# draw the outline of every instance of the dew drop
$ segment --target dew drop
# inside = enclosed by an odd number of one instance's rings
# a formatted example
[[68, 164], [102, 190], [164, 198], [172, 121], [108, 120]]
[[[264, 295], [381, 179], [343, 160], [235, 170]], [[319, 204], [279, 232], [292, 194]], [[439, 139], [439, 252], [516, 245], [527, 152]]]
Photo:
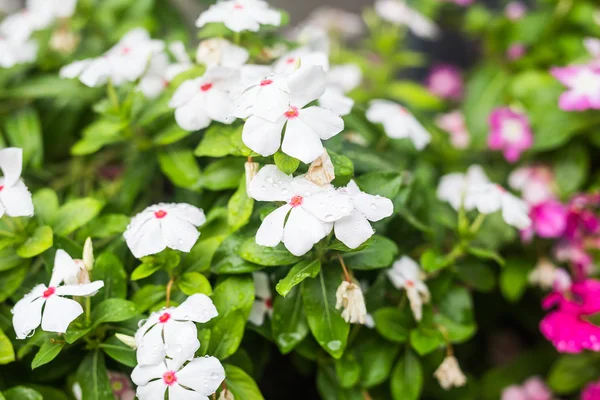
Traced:
[[267, 183], [272, 184], [273, 184], [274, 181], [272, 177], [267, 177], [266, 180]]
[[339, 350], [341, 347], [341, 341], [337, 340], [331, 340], [333, 341], [329, 341], [326, 345], [330, 350], [335, 351]]

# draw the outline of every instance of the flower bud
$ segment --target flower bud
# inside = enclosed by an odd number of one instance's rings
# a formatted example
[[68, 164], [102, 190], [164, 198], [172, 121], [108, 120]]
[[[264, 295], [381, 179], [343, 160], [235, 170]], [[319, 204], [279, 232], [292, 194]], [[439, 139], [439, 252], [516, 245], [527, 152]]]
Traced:
[[119, 333], [115, 333], [115, 337], [123, 343], [131, 348], [135, 350], [137, 348], [137, 344], [134, 337]]
[[90, 237], [88, 237], [85, 242], [83, 250], [83, 263], [85, 267], [89, 272], [93, 269], [94, 261], [95, 261], [93, 251], [93, 245], [92, 241]]
[[[255, 162], [249, 162], [249, 161], [245, 163], [245, 165], [246, 187], [247, 191], [250, 186], [251, 180], [255, 177], [258, 172], [260, 168], [259, 164]], [[250, 197], [250, 195], [248, 192], [248, 196]]]
[[457, 360], [454, 356], [447, 356], [443, 361], [438, 368], [434, 373], [434, 375], [443, 389], [448, 390], [453, 387], [457, 387], [464, 386], [467, 380], [465, 376], [461, 370], [459, 364]]
[[226, 388], [222, 390], [218, 398], [218, 400], [235, 400], [235, 398], [233, 394]]
[[342, 316], [346, 322], [353, 323], [365, 324], [367, 314], [364, 297], [360, 286], [354, 283], [346, 281], [343, 281], [338, 288], [336, 292], [336, 309], [343, 308]]
[[73, 53], [77, 46], [79, 42], [79, 38], [71, 31], [67, 29], [59, 29], [54, 32], [50, 40], [50, 48], [63, 55], [68, 55]]
[[320, 186], [325, 186], [331, 183], [335, 178], [334, 167], [330, 158], [326, 150], [323, 154], [312, 162], [306, 175], [306, 179]]

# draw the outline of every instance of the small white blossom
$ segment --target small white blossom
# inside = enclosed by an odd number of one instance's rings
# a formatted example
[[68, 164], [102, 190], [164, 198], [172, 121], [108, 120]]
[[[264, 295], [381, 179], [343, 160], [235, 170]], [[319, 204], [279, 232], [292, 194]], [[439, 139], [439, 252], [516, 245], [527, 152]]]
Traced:
[[238, 68], [244, 65], [250, 56], [247, 50], [243, 48], [233, 44], [227, 40], [222, 38], [212, 38], [201, 41], [197, 49], [196, 56], [196, 61], [200, 64], [204, 64], [208, 68], [219, 66], [231, 68]]
[[338, 288], [336, 292], [336, 309], [343, 308], [342, 316], [346, 322], [357, 324], [366, 324], [366, 320], [367, 312], [364, 297], [360, 286], [354, 283], [346, 281], [343, 281]]
[[41, 284], [36, 286], [16, 304], [12, 310], [13, 316], [13, 325], [18, 339], [25, 339], [41, 324], [42, 330], [49, 332], [65, 333], [70, 323], [83, 313], [83, 307], [76, 301], [61, 296], [91, 296], [104, 286], [103, 281], [95, 281], [89, 284], [77, 285], [61, 285], [72, 269], [72, 258], [62, 250], [57, 250], [55, 259], [53, 272], [48, 286]]
[[171, 400], [199, 400], [208, 399], [218, 388], [225, 377], [225, 370], [217, 358], [208, 356], [196, 358], [184, 365], [185, 360], [175, 359], [169, 359], [161, 360], [158, 364], [145, 366], [139, 365], [133, 370], [131, 377], [133, 382], [138, 386], [137, 393], [139, 400], [154, 400], [163, 399], [167, 391]]
[[200, 348], [200, 343], [197, 337], [197, 329], [194, 322], [205, 323], [219, 315], [211, 299], [203, 294], [193, 294], [177, 307], [171, 307], [152, 313], [142, 326], [137, 331], [135, 337], [137, 348], [137, 360], [139, 365], [154, 365], [160, 363], [166, 356], [175, 360], [188, 360], [193, 358], [195, 353]]
[[297, 256], [303, 255], [307, 252], [318, 242], [330, 233], [333, 227], [333, 222], [351, 213], [352, 207], [349, 198], [336, 192], [332, 186], [326, 187], [318, 186], [301, 176], [293, 178], [283, 173], [274, 165], [269, 165], [262, 168], [250, 184], [249, 192], [252, 198], [261, 201], [282, 201], [286, 203], [269, 214], [263, 221], [256, 235], [256, 243], [263, 246], [273, 247], [282, 242], [291, 253]]
[[[489, 181], [482, 167], [478, 165], [471, 165], [468, 169], [466, 174], [460, 173], [453, 173], [443, 176], [441, 179], [437, 189], [437, 196], [440, 200], [447, 201], [457, 212], [463, 204], [465, 195], [470, 187], [474, 185], [478, 185], [488, 183]], [[470, 203], [471, 208], [467, 209], [469, 211], [473, 208]]]
[[355, 249], [371, 237], [374, 232], [369, 221], [376, 222], [393, 214], [393, 203], [387, 198], [377, 195], [372, 195], [362, 192], [352, 179], [345, 188], [338, 189], [338, 192], [349, 197], [353, 208], [352, 212], [334, 223], [334, 230], [336, 238], [350, 248]]
[[438, 368], [434, 373], [434, 375], [443, 389], [448, 390], [454, 387], [460, 387], [466, 384], [467, 380], [461, 369], [457, 360], [454, 356], [447, 356], [443, 361]]
[[431, 136], [410, 112], [398, 104], [391, 101], [378, 99], [372, 101], [366, 115], [367, 119], [373, 123], [382, 123], [386, 134], [391, 138], [395, 139], [408, 138], [412, 141], [416, 149], [421, 150], [431, 141]]
[[365, 25], [360, 15], [338, 8], [334, 8], [326, 6], [322, 6], [313, 11], [302, 25], [306, 26], [306, 30], [311, 30], [320, 29], [330, 33], [335, 36], [340, 36], [346, 39], [351, 39], [356, 38], [363, 34], [365, 30]]
[[254, 272], [253, 275], [255, 290], [255, 299], [248, 320], [255, 325], [262, 326], [267, 314], [270, 318], [273, 313], [273, 307], [272, 294], [271, 292], [269, 278], [267, 274], [263, 272]]
[[279, 26], [281, 22], [281, 13], [269, 7], [268, 3], [262, 0], [225, 0], [212, 5], [200, 15], [196, 22], [196, 27], [201, 27], [208, 23], [223, 23], [226, 27], [235, 32], [241, 32], [246, 30], [255, 32], [259, 30], [261, 25], [266, 25]]
[[302, 46], [311, 50], [326, 53], [324, 54], [329, 54], [331, 42], [328, 32], [324, 29], [310, 24], [302, 24], [289, 33], [290, 40], [297, 42]]
[[322, 155], [313, 161], [310, 166], [306, 175], [305, 174], [306, 179], [315, 184], [321, 186], [327, 186], [335, 179], [334, 166], [328, 153], [325, 151]]
[[471, 185], [467, 191], [465, 198], [465, 207], [467, 210], [475, 208], [482, 214], [490, 214], [501, 210], [504, 221], [508, 224], [522, 230], [528, 228], [531, 224], [531, 220], [529, 217], [529, 207], [527, 203], [513, 195], [499, 185], [492, 183], [485, 183], [481, 184]]
[[35, 61], [37, 55], [38, 47], [37, 43], [31, 40], [23, 41], [1, 36], [0, 34], [0, 67], [5, 68], [10, 68], [16, 65]]
[[131, 221], [124, 234], [127, 245], [136, 258], [159, 253], [167, 247], [184, 252], [189, 252], [197, 240], [200, 234], [196, 228], [204, 223], [206, 219], [202, 210], [186, 203], [160, 203], [147, 208], [135, 216]]
[[375, 3], [375, 10], [381, 18], [396, 25], [405, 25], [418, 37], [429, 39], [434, 39], [439, 36], [440, 30], [433, 21], [419, 12], [409, 7], [404, 0], [377, 0]]
[[343, 116], [350, 113], [354, 104], [354, 100], [344, 95], [359, 86], [362, 80], [362, 72], [358, 66], [354, 64], [345, 64], [331, 68], [327, 73], [327, 87], [325, 92], [319, 99], [319, 104], [323, 107], [331, 110], [338, 115]]
[[403, 256], [402, 258], [394, 263], [391, 269], [387, 270], [387, 274], [394, 286], [398, 289], [402, 289], [406, 290], [412, 312], [416, 320], [419, 321], [422, 319], [422, 307], [423, 303], [428, 303], [430, 299], [430, 293], [422, 278], [422, 272], [417, 263], [407, 256]]
[[22, 166], [22, 149], [18, 148], [5, 148], [0, 151], [0, 169], [4, 175], [0, 179], [0, 218], [5, 214], [11, 217], [33, 216], [34, 212], [34, 208], [31, 194], [21, 178]]
[[154, 55], [144, 75], [140, 80], [138, 88], [147, 98], [154, 98], [161, 94], [168, 86], [171, 81], [179, 74], [193, 67], [193, 65], [188, 55], [182, 42], [178, 41], [170, 44], [168, 49], [176, 61], [172, 64], [168, 55], [163, 52]]
[[299, 48], [285, 54], [273, 64], [273, 69], [276, 74], [290, 74], [296, 71], [301, 66], [307, 67], [310, 66], [321, 66], [325, 72], [329, 69], [329, 61], [328, 56], [326, 53], [318, 51], [313, 51], [307, 48]]

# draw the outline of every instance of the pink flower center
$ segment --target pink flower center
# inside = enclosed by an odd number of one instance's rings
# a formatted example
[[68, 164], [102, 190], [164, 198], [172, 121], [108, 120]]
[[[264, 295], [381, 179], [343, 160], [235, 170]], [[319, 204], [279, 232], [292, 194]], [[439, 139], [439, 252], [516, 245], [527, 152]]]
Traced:
[[204, 84], [200, 87], [201, 91], [206, 92], [210, 90], [213, 86], [213, 84], [211, 83], [207, 83], [205, 84]]
[[272, 309], [273, 307], [272, 300], [271, 298], [267, 298], [266, 300], [265, 298], [265, 304], [268, 309]]
[[273, 82], [273, 80], [269, 79], [265, 79], [261, 81], [259, 85], [263, 87], [266, 86], [271, 85]]
[[289, 203], [293, 208], [297, 207], [301, 205], [303, 201], [303, 197], [301, 196], [293, 196]]
[[55, 294], [56, 288], [54, 287], [50, 287], [43, 292], [43, 297], [46, 298], [46, 299]]
[[408, 112], [404, 107], [400, 106], [399, 105], [400, 113], [403, 115], [407, 115], [408, 113]]
[[159, 322], [164, 324], [165, 323], [171, 318], [171, 315], [168, 313], [163, 313], [159, 318]]
[[406, 286], [411, 288], [414, 287], [414, 282], [410, 280], [407, 280], [406, 282]]
[[154, 213], [154, 214], [157, 219], [161, 219], [165, 217], [167, 214], [167, 212], [163, 210], [159, 210]]
[[297, 60], [293, 57], [291, 57], [285, 60], [287, 61], [284, 61], [288, 64], [292, 64]]
[[291, 106], [288, 111], [287, 110], [284, 114], [288, 119], [292, 119], [297, 117], [299, 116], [299, 112], [297, 107]]
[[1, 192], [4, 188], [4, 185], [0, 185], [0, 190]]
[[163, 382], [169, 386], [171, 386], [177, 382], [177, 378], [175, 372], [176, 371], [168, 371], [163, 374]]
[[500, 185], [498, 184], [496, 184], [497, 189], [502, 193], [505, 193], [506, 191], [506, 189]]
[[131, 48], [129, 47], [123, 47], [121, 51], [122, 54], [126, 55], [130, 53], [131, 52]]
[[244, 9], [244, 6], [241, 4], [236, 3], [235, 5], [234, 3], [233, 9], [237, 9], [239, 10]]

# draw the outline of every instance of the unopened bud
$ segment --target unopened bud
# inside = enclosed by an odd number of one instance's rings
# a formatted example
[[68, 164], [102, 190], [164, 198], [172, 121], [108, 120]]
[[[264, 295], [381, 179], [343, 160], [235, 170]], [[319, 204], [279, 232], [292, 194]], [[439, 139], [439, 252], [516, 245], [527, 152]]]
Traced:
[[[260, 167], [258, 163], [249, 161], [245, 163], [245, 165], [246, 187], [247, 191], [250, 186], [251, 180], [255, 177], [258, 172]], [[249, 192], [247, 196], [250, 196]]]
[[312, 162], [306, 175], [306, 179], [320, 186], [325, 186], [330, 184], [335, 178], [334, 167], [329, 155], [326, 150], [323, 154]]
[[93, 245], [92, 241], [90, 237], [88, 237], [85, 242], [84, 244], [83, 253], [83, 262], [85, 267], [89, 272], [93, 269], [95, 259], [94, 258], [93, 249]]
[[119, 333], [115, 333], [115, 337], [123, 343], [133, 349], [137, 349], [137, 345], [134, 337]]
[[226, 388], [222, 390], [218, 398], [218, 400], [235, 400], [235, 398], [233, 394], [227, 389]]
[[443, 389], [448, 390], [454, 387], [460, 387], [466, 384], [467, 380], [461, 369], [457, 360], [454, 356], [450, 355], [444, 359], [442, 363], [434, 373], [434, 375]]
[[343, 308], [342, 316], [346, 322], [352, 323], [365, 324], [367, 313], [363, 294], [360, 286], [354, 283], [346, 281], [343, 281], [338, 288], [336, 292], [336, 309]]

